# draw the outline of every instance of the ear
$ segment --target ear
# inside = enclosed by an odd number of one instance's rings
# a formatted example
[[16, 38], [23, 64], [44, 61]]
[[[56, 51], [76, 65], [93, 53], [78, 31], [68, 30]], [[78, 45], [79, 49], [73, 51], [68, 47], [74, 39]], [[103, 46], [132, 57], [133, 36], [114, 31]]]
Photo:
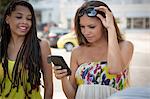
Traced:
[[9, 23], [9, 16], [7, 15], [5, 20], [8, 25]]

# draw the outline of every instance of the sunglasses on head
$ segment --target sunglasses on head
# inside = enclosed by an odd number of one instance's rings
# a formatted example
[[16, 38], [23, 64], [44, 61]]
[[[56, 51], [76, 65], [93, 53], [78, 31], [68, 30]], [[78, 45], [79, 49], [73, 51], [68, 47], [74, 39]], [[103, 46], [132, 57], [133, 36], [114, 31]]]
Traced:
[[89, 7], [89, 8], [81, 10], [79, 13], [79, 17], [83, 16], [85, 14], [90, 17], [96, 17], [97, 14], [101, 14], [104, 18], [105, 17], [105, 13], [104, 12], [95, 10], [95, 8], [93, 7]]

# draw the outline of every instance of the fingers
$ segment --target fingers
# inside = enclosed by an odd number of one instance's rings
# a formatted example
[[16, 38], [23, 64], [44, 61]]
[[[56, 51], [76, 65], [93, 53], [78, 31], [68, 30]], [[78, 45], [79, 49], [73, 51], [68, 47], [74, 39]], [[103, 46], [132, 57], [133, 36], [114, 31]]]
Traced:
[[101, 19], [99, 20], [103, 21], [101, 22], [104, 23], [105, 19], [101, 14], [97, 14], [97, 17]]
[[61, 66], [54, 66], [53, 68], [54, 70], [61, 69]]
[[55, 66], [53, 67], [55, 76], [57, 79], [61, 79], [67, 75], [67, 69], [61, 69], [61, 66]]
[[100, 7], [95, 7], [96, 10], [101, 11], [105, 13], [106, 17], [111, 16], [112, 16], [112, 12], [110, 11], [109, 10], [107, 7], [103, 6], [98, 6]]
[[97, 17], [101, 19], [99, 20], [101, 20], [103, 25], [104, 25], [104, 27], [108, 28], [114, 25], [114, 21], [112, 12], [106, 7], [104, 6], [98, 6], [100, 7], [95, 7], [95, 10], [100, 11], [104, 13], [106, 17], [104, 17], [100, 14], [97, 14]]
[[108, 9], [107, 7], [103, 6], [98, 6], [100, 7], [95, 7], [96, 10], [104, 12], [105, 14], [110, 13], [111, 13]]
[[55, 74], [55, 76], [57, 79], [61, 79], [65, 77], [66, 77], [67, 73], [66, 72], [62, 74]]

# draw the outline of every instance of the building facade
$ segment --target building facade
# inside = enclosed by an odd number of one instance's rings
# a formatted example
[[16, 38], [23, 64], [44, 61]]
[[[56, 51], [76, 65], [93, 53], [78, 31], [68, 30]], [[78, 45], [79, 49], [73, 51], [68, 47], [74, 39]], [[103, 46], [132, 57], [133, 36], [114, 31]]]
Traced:
[[[100, 0], [106, 3], [109, 6], [113, 13], [119, 26], [122, 30], [145, 30], [149, 31], [150, 29], [150, 0]], [[73, 29], [73, 22], [76, 10], [84, 1], [89, 1], [87, 0], [29, 0], [33, 5], [36, 12], [38, 23], [39, 24], [43, 23], [47, 23], [52, 22], [58, 24], [58, 26], [71, 29], [72, 27]]]

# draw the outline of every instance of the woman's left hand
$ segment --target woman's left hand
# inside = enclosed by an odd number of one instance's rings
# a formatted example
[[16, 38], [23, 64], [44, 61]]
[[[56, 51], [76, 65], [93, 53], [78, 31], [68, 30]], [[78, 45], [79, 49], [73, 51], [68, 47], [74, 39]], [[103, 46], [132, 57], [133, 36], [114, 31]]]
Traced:
[[113, 25], [114, 27], [114, 21], [112, 12], [108, 10], [108, 8], [104, 6], [99, 6], [101, 7], [95, 7], [96, 10], [101, 11], [105, 13], [106, 18], [104, 18], [101, 14], [97, 14], [97, 17], [101, 19], [100, 20], [102, 21], [102, 23], [107, 29], [112, 27]]

